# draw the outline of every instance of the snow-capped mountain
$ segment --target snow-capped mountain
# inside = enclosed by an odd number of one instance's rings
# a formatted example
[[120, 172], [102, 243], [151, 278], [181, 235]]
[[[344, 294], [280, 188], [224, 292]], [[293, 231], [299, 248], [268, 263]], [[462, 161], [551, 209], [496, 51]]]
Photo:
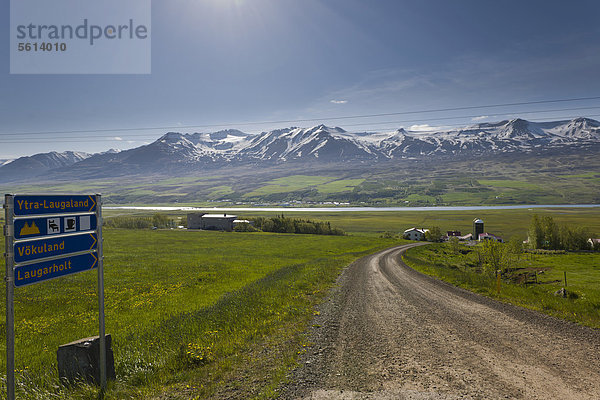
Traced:
[[201, 144], [214, 149], [221, 150], [229, 150], [244, 142], [250, 135], [241, 131], [233, 129], [226, 130], [223, 130], [211, 133], [196, 133], [184, 136], [194, 144]]
[[237, 156], [238, 159], [279, 160], [283, 161], [296, 160], [318, 159], [326, 161], [368, 159], [378, 156], [375, 148], [369, 146], [368, 142], [359, 140], [355, 135], [349, 134], [340, 127], [330, 128], [323, 125], [319, 125], [308, 129], [296, 128], [290, 128], [272, 131], [261, 134], [251, 139], [246, 146], [240, 149]]
[[31, 156], [21, 157], [0, 166], [0, 177], [10, 176], [15, 179], [23, 179], [42, 175], [51, 170], [63, 167], [67, 167], [90, 157], [91, 154], [81, 152], [67, 151], [60, 153], [54, 151], [47, 153], [41, 153]]
[[394, 140], [383, 140], [382, 145], [382, 150], [387, 157], [391, 158], [411, 156], [446, 155], [456, 155], [473, 153], [484, 154], [542, 151], [569, 147], [576, 148], [592, 144], [600, 144], [600, 123], [594, 120], [582, 118], [578, 118], [573, 120], [543, 123], [535, 123], [520, 119], [516, 119], [494, 123], [484, 123], [454, 130], [423, 133], [396, 131], [390, 137]]
[[156, 141], [148, 145], [119, 153], [120, 158], [129, 162], [138, 163], [151, 163], [169, 161], [181, 161], [185, 163], [196, 161], [211, 160], [214, 158], [215, 150], [208, 146], [202, 143], [194, 143], [188, 139], [187, 135], [183, 135], [175, 132], [169, 132]]
[[[218, 161], [221, 157], [218, 151], [201, 143], [195, 144], [188, 139], [189, 135], [173, 132], [168, 132], [153, 143], [135, 148], [118, 152], [108, 152], [95, 155], [77, 164], [79, 174], [87, 178], [94, 178], [106, 175], [113, 176], [159, 173], [169, 173], [182, 168], [188, 168], [196, 164], [206, 164]], [[69, 170], [62, 168], [55, 171], [63, 176], [71, 174]], [[0, 166], [0, 179], [2, 174], [2, 170]]]
[[551, 122], [538, 124], [549, 133], [562, 138], [589, 141], [600, 141], [600, 122], [591, 119], [583, 118], [578, 118], [564, 123], [555, 123]]
[[[185, 170], [217, 168], [231, 164], [245, 164], [301, 162], [316, 163], [351, 162], [367, 163], [408, 158], [485, 155], [528, 153], [539, 153], [547, 151], [597, 151], [600, 147], [600, 122], [591, 119], [578, 118], [566, 121], [536, 123], [520, 119], [509, 120], [493, 123], [483, 123], [452, 130], [433, 132], [417, 132], [400, 129], [389, 132], [348, 132], [341, 128], [319, 125], [309, 128], [293, 127], [255, 134], [249, 134], [234, 129], [208, 133], [184, 134], [170, 131], [151, 144], [124, 151], [111, 151], [91, 156], [87, 154], [71, 152], [59, 153], [54, 152], [19, 158], [0, 167], [0, 181], [6, 181], [38, 176], [49, 171], [68, 177], [75, 173], [82, 177], [93, 177], [155, 173], [172, 174]], [[77, 168], [68, 168], [76, 163]]]
[[242, 160], [267, 160], [274, 161], [309, 160], [334, 161], [365, 160], [376, 160], [436, 155], [455, 155], [473, 153], [484, 154], [539, 151], [568, 146], [583, 146], [593, 143], [600, 143], [600, 123], [590, 119], [579, 118], [569, 121], [562, 121], [550, 123], [535, 123], [520, 119], [509, 120], [496, 123], [484, 123], [454, 130], [431, 132], [413, 132], [400, 129], [392, 132], [358, 133], [348, 132], [338, 127], [332, 128], [321, 125], [306, 129], [300, 128], [289, 128], [266, 132], [252, 138], [246, 143], [240, 142], [235, 159]]

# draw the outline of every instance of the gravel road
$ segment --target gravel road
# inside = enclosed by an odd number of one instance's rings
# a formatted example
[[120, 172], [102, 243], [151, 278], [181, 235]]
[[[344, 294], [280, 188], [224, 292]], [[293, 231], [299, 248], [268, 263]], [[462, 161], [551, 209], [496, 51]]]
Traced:
[[350, 265], [339, 278], [338, 285], [313, 322], [309, 340], [312, 344], [291, 377], [292, 383], [282, 389], [282, 399], [588, 399], [600, 399], [600, 332], [517, 307], [497, 302], [439, 281], [412, 270], [401, 261], [401, 252], [418, 244], [410, 244], [383, 251], [363, 258]]

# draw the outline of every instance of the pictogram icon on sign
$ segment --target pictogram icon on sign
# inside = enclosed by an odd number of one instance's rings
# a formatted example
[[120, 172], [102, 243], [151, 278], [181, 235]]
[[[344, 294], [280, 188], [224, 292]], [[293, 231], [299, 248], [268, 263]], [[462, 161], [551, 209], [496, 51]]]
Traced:
[[34, 235], [40, 234], [40, 231], [35, 222], [32, 222], [29, 226], [26, 222], [25, 224], [21, 229], [19, 233], [21, 236]]
[[70, 232], [72, 232], [76, 231], [76, 217], [66, 217], [68, 218], [64, 218], [64, 231], [65, 233]]
[[47, 233], [50, 234], [55, 234], [60, 233], [60, 222], [58, 218], [51, 218], [47, 219]]

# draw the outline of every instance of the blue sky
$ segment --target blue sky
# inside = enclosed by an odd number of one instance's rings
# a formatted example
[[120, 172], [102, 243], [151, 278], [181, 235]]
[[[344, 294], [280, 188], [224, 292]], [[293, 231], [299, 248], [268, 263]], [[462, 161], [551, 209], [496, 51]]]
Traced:
[[[54, 150], [104, 151], [110, 148], [129, 148], [154, 140], [168, 130], [191, 132], [233, 127], [252, 132], [288, 126], [312, 126], [318, 122], [260, 123], [267, 121], [311, 119], [352, 130], [380, 130], [417, 125], [447, 126], [480, 121], [506, 119], [508, 115], [521, 115], [527, 119], [559, 119], [579, 115], [600, 118], [600, 100], [483, 109], [329, 121], [330, 117], [426, 110], [494, 104], [600, 96], [600, 1], [573, 1], [389, 0], [152, 0], [152, 72], [148, 75], [9, 75], [9, 1], [3, 0], [0, 6], [0, 27], [4, 40], [0, 41], [0, 159]], [[185, 129], [136, 129], [144, 127], [174, 127], [191, 125], [220, 125]], [[593, 106], [597, 109], [534, 113], [538, 111]], [[39, 133], [98, 130], [114, 131], [62, 133]]]

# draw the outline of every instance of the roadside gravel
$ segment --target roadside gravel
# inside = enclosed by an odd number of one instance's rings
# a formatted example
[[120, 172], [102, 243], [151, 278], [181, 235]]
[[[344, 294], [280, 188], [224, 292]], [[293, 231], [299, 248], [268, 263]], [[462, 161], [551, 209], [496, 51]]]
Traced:
[[282, 389], [281, 399], [587, 399], [600, 399], [600, 332], [535, 312], [495, 301], [450, 285], [414, 271], [401, 261], [401, 252], [417, 244], [410, 244], [383, 251], [363, 258], [350, 265], [340, 277], [337, 286], [314, 320], [309, 339], [312, 344], [301, 360], [301, 366], [290, 375], [291, 383]]

